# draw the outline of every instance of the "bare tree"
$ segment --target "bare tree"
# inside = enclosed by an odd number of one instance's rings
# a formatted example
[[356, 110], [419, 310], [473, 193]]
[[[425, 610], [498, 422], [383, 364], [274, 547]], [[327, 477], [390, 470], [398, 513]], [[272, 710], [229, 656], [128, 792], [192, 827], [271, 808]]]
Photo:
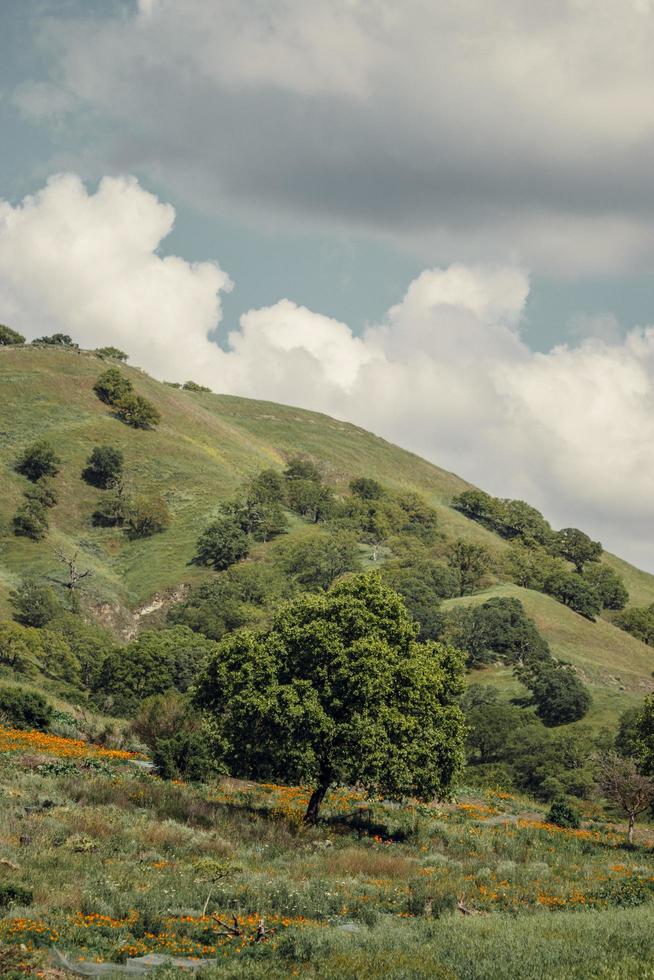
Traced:
[[597, 757], [599, 774], [598, 785], [606, 797], [625, 811], [628, 820], [627, 842], [633, 844], [634, 829], [637, 816], [647, 810], [654, 801], [654, 779], [639, 772], [635, 760], [621, 757], [612, 751]]
[[71, 556], [67, 555], [55, 549], [54, 553], [57, 560], [68, 568], [68, 581], [60, 584], [67, 588], [71, 596], [71, 600], [74, 600], [76, 591], [81, 580], [94, 574], [92, 570], [88, 569], [83, 572], [79, 570], [77, 563], [78, 552], [77, 551]]

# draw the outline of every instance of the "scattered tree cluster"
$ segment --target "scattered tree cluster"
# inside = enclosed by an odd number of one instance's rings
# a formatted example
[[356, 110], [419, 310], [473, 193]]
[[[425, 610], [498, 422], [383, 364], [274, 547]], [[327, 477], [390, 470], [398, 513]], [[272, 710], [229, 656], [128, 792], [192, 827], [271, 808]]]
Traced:
[[602, 545], [577, 528], [568, 528], [555, 532], [539, 511], [522, 501], [496, 498], [479, 490], [461, 492], [454, 500], [453, 505], [465, 515], [514, 543], [507, 564], [507, 570], [517, 584], [542, 591], [589, 619], [593, 619], [604, 609], [618, 610], [624, 608], [628, 600], [628, 593], [620, 576], [610, 567], [599, 563], [603, 553]]
[[100, 399], [114, 408], [116, 417], [134, 428], [145, 429], [155, 428], [161, 420], [160, 413], [153, 404], [143, 397], [135, 393], [131, 381], [121, 373], [118, 368], [112, 367], [99, 376], [94, 385], [94, 390]]
[[21, 454], [14, 465], [16, 471], [27, 478], [31, 484], [24, 492], [24, 503], [19, 506], [12, 520], [14, 534], [23, 537], [38, 541], [46, 537], [49, 525], [48, 518], [48, 510], [57, 504], [58, 496], [53, 480], [59, 471], [62, 462], [53, 447], [47, 440], [40, 440], [28, 446]]
[[79, 349], [79, 345], [73, 341], [69, 335], [61, 333], [54, 333], [56, 334], [35, 338], [32, 342], [32, 344], [67, 348], [76, 350]]
[[533, 707], [544, 724], [551, 727], [579, 720], [587, 713], [591, 703], [591, 696], [571, 666], [553, 658], [548, 644], [525, 613], [520, 601], [514, 598], [495, 597], [482, 604], [457, 608], [442, 617], [439, 637], [466, 651], [469, 667], [476, 668], [497, 660], [512, 665], [515, 676], [531, 693], [524, 703]]

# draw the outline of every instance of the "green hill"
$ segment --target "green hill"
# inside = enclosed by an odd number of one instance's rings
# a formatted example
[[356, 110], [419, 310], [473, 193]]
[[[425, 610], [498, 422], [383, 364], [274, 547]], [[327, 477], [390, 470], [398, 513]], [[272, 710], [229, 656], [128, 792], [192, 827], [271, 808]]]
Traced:
[[[182, 585], [208, 575], [190, 563], [198, 534], [222, 501], [234, 494], [248, 476], [269, 465], [281, 466], [288, 457], [303, 452], [323, 461], [330, 483], [344, 488], [352, 477], [365, 474], [394, 489], [417, 491], [437, 510], [440, 528], [447, 537], [460, 537], [484, 544], [498, 557], [508, 547], [505, 541], [451, 508], [452, 497], [470, 486], [464, 480], [355, 426], [316, 413], [266, 402], [172, 388], [131, 367], [121, 367], [138, 392], [155, 403], [163, 418], [156, 431], [135, 430], [119, 422], [93, 392], [93, 383], [109, 363], [93, 354], [68, 349], [0, 348], [0, 462], [4, 488], [0, 500], [0, 612], [6, 612], [8, 592], [24, 574], [62, 575], [53, 551], [77, 552], [80, 565], [94, 570], [85, 595], [100, 619], [113, 626], [133, 627], [140, 613], [155, 606]], [[479, 602], [492, 595], [517, 595], [556, 655], [574, 662], [591, 688], [595, 701], [591, 719], [599, 725], [651, 690], [654, 656], [650, 649], [604, 620], [591, 623], [546, 596], [500, 582], [478, 595], [454, 602]], [[144, 540], [130, 541], [119, 531], [92, 527], [91, 516], [102, 494], [79, 477], [93, 446], [112, 444], [124, 452], [128, 486], [141, 493], [159, 493], [166, 499], [173, 518], [169, 531]], [[23, 446], [46, 436], [64, 461], [57, 482], [61, 499], [50, 515], [51, 532], [43, 543], [13, 536], [10, 522], [27, 483], [12, 467]], [[603, 559], [622, 574], [634, 604], [654, 603], [654, 577], [608, 554]], [[508, 686], [515, 684], [509, 670], [484, 670], [483, 680]]]

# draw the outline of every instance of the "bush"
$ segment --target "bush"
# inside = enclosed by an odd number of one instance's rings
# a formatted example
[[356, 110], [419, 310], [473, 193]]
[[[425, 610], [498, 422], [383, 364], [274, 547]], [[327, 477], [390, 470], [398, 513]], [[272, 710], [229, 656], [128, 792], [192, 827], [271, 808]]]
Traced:
[[484, 576], [490, 567], [491, 558], [489, 553], [485, 547], [459, 539], [451, 545], [447, 560], [450, 567], [457, 578], [459, 595], [463, 596], [472, 592], [481, 582]]
[[205, 734], [199, 731], [185, 731], [167, 738], [156, 739], [152, 758], [160, 776], [165, 779], [183, 778], [192, 781], [205, 781], [215, 774], [216, 769]]
[[654, 646], [654, 604], [646, 607], [632, 607], [618, 614], [613, 621], [619, 628], [629, 633], [647, 645]]
[[92, 522], [94, 526], [107, 527], [121, 527], [125, 523], [130, 505], [129, 502], [122, 492], [118, 491], [105, 495], [92, 515]]
[[227, 514], [220, 517], [207, 527], [198, 539], [196, 555], [194, 559], [195, 564], [210, 566], [219, 571], [224, 570], [248, 555], [249, 545], [247, 537], [236, 518]]
[[34, 339], [31, 343], [36, 345], [41, 344], [52, 346], [58, 346], [69, 347], [77, 349], [79, 345], [74, 342], [70, 336], [62, 333], [55, 333], [55, 334]]
[[14, 617], [18, 622], [24, 625], [39, 628], [44, 627], [62, 611], [60, 602], [54, 590], [49, 586], [30, 578], [23, 581], [15, 590], [10, 593], [10, 601], [15, 610]]
[[107, 489], [119, 479], [123, 470], [124, 457], [121, 451], [112, 446], [95, 446], [87, 461], [87, 464], [82, 474], [84, 480], [92, 485], [102, 489]]
[[111, 405], [115, 405], [123, 398], [129, 395], [133, 392], [133, 387], [131, 381], [127, 378], [116, 368], [110, 368], [98, 377], [94, 385], [93, 389], [99, 398], [104, 402]]
[[28, 906], [32, 904], [33, 900], [33, 894], [32, 890], [16, 884], [6, 882], [0, 884], [0, 908], [7, 908], [11, 905]]
[[48, 529], [48, 521], [46, 508], [31, 501], [27, 501], [19, 507], [12, 520], [13, 529], [16, 536], [27, 537], [36, 541], [42, 540], [46, 537]]
[[164, 531], [170, 524], [170, 515], [166, 502], [160, 497], [152, 497], [138, 496], [128, 506], [126, 516], [127, 532], [131, 538], [145, 538]]
[[50, 508], [55, 506], [58, 501], [58, 494], [55, 486], [51, 479], [47, 477], [42, 477], [26, 489], [24, 496], [27, 501], [43, 508]]
[[174, 689], [180, 692], [186, 691], [194, 679], [203, 660], [215, 650], [216, 644], [184, 626], [175, 627], [158, 631], [145, 631], [124, 647], [111, 652], [105, 659], [101, 670], [95, 680], [95, 686], [103, 703], [102, 696], [109, 696], [108, 706], [120, 713], [133, 715], [139, 707], [139, 703], [152, 695], [163, 694]]
[[25, 337], [16, 331], [4, 325], [0, 324], [0, 346], [5, 346], [20, 345], [25, 343]]
[[155, 428], [161, 420], [161, 415], [154, 405], [142, 396], [131, 393], [122, 397], [117, 401], [113, 403], [116, 410], [116, 416], [122, 421], [135, 428], [146, 429]]
[[578, 809], [564, 798], [558, 798], [553, 801], [546, 818], [548, 822], [564, 828], [577, 829], [580, 827], [580, 815]]
[[544, 591], [579, 614], [592, 621], [601, 612], [602, 604], [598, 593], [579, 573], [560, 571], [549, 576], [544, 583]]
[[54, 477], [59, 471], [61, 460], [50, 443], [46, 440], [39, 440], [26, 448], [16, 462], [14, 467], [16, 471], [34, 482], [44, 477]]
[[43, 731], [47, 731], [52, 714], [51, 704], [40, 694], [23, 688], [4, 686], [0, 688], [0, 716], [6, 719], [11, 726], [22, 729], [35, 729]]
[[605, 609], [618, 610], [623, 610], [629, 599], [629, 594], [620, 575], [608, 566], [594, 562], [584, 568], [583, 579], [598, 595], [602, 605]]
[[572, 668], [567, 665], [552, 662], [542, 661], [537, 663], [517, 667], [515, 672], [519, 679], [532, 691], [532, 702], [536, 708], [536, 712], [545, 725], [552, 727], [580, 720], [587, 712], [592, 702], [591, 696]]
[[209, 387], [199, 384], [193, 381], [185, 381], [181, 387], [184, 390], [196, 392], [210, 392], [211, 390]]
[[105, 346], [95, 350], [96, 354], [101, 357], [105, 357], [124, 362], [128, 360], [128, 355], [121, 350], [113, 346]]
[[136, 737], [152, 749], [158, 740], [170, 738], [184, 730], [197, 730], [200, 725], [200, 717], [191, 711], [187, 697], [172, 690], [165, 693], [152, 695], [141, 702], [131, 727]]
[[376, 480], [366, 477], [360, 477], [351, 481], [349, 486], [352, 494], [364, 500], [376, 500], [381, 499], [384, 495], [383, 487]]
[[281, 570], [304, 589], [315, 591], [327, 589], [335, 579], [344, 574], [359, 569], [359, 550], [356, 538], [350, 531], [337, 531], [329, 534], [317, 529], [307, 529], [287, 540], [279, 542], [276, 547], [274, 557]]

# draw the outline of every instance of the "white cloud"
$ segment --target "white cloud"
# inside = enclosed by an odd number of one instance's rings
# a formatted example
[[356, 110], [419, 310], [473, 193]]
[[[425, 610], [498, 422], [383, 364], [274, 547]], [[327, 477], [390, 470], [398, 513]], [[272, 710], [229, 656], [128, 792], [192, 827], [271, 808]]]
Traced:
[[161, 257], [156, 250], [173, 225], [175, 210], [144, 190], [133, 178], [104, 178], [94, 194], [89, 194], [79, 178], [70, 174], [53, 177], [44, 189], [15, 208], [6, 202], [0, 202], [0, 300], [5, 318], [31, 337], [56, 328], [74, 334], [82, 345], [90, 347], [113, 343], [128, 350], [136, 362], [145, 365], [160, 377], [175, 365], [176, 351], [182, 350], [189, 364], [209, 366], [215, 358], [215, 347], [206, 336], [220, 319], [219, 291], [231, 288], [229, 277], [214, 263], [191, 264], [175, 256]]
[[108, 165], [150, 174], [202, 209], [250, 215], [252, 222], [293, 221], [311, 229], [333, 227], [377, 235], [420, 251], [427, 262], [512, 262], [559, 275], [648, 270], [654, 257], [654, 207], [650, 188], [654, 154], [654, 17], [649, 0], [557, 0], [553, 3], [526, 4], [521, 0], [403, 0], [322, 0], [141, 0], [132, 12], [52, 22], [43, 28], [44, 42], [55, 66], [48, 82], [22, 86], [16, 97], [24, 111], [43, 121], [49, 105], [58, 116], [69, 109], [76, 128], [91, 119], [86, 158], [91, 169], [95, 151], [104, 173]]
[[582, 339], [576, 347], [558, 347], [546, 354], [531, 353], [519, 334], [529, 287], [527, 272], [515, 267], [458, 265], [424, 271], [382, 321], [357, 338], [347, 325], [285, 300], [244, 314], [224, 351], [207, 339], [221, 318], [219, 293], [232, 284], [216, 263], [191, 264], [180, 258], [158, 254], [159, 244], [172, 227], [175, 212], [130, 179], [104, 179], [91, 195], [77, 177], [66, 175], [53, 178], [43, 190], [15, 207], [0, 201], [0, 304], [2, 319], [32, 337], [49, 329], [71, 332], [85, 347], [113, 343], [130, 352], [132, 359], [162, 379], [203, 381], [216, 390], [314, 408], [363, 425], [496, 493], [522, 497], [541, 507], [556, 525], [576, 524], [603, 539], [613, 550], [652, 568], [645, 532], [654, 516], [654, 327], [638, 328], [621, 338], [616, 330], [607, 330], [607, 339]]

